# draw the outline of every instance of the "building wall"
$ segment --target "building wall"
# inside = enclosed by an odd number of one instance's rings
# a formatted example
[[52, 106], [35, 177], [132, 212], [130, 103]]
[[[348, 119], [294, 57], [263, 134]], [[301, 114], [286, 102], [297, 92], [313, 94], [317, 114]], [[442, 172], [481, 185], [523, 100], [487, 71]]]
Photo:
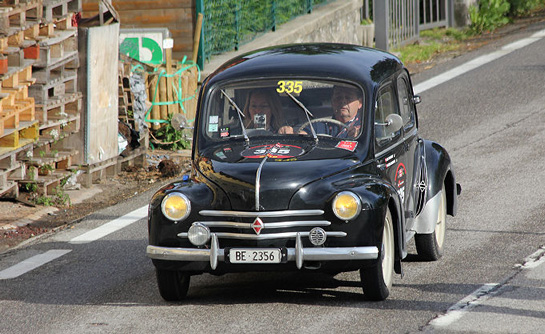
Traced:
[[[144, 28], [149, 27], [158, 28], [168, 28], [174, 41], [173, 56], [176, 59], [181, 59], [185, 56], [191, 57], [193, 46], [193, 31], [195, 16], [195, 0], [112, 0], [112, 4], [119, 14], [121, 23], [121, 28]], [[98, 0], [82, 0], [83, 13], [83, 17], [92, 17], [98, 13]]]

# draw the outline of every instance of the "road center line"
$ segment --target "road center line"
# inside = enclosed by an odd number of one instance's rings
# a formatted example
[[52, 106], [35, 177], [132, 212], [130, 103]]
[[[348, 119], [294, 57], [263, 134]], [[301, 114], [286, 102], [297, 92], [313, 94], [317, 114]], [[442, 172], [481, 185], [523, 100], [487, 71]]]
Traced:
[[50, 262], [72, 251], [70, 250], [50, 250], [44, 253], [36, 255], [27, 259], [8, 268], [4, 270], [0, 271], [0, 280], [11, 279], [18, 277], [49, 262]]
[[69, 243], [74, 244], [80, 244], [92, 242], [104, 237], [129, 225], [143, 218], [147, 217], [148, 210], [148, 206], [144, 206], [123, 216], [109, 222], [103, 225], [70, 240]]
[[419, 94], [427, 90], [437, 86], [452, 79], [497, 59], [517, 50], [529, 45], [545, 37], [545, 29], [538, 32], [528, 37], [504, 46], [499, 50], [476, 58], [448, 71], [414, 86], [414, 93]]

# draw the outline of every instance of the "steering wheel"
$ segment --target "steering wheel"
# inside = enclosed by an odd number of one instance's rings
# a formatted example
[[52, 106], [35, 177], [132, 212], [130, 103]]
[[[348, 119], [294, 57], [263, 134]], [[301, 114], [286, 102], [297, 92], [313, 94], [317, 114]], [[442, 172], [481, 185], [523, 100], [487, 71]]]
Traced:
[[[319, 118], [311, 120], [310, 122], [308, 121], [302, 124], [294, 133], [298, 133], [306, 127], [312, 124], [313, 123], [331, 123], [336, 125], [339, 126], [344, 129], [348, 128], [348, 125], [347, 125], [342, 122], [331, 118], [326, 117], [322, 118]], [[320, 135], [328, 136], [332, 137], [331, 135], [323, 134]]]

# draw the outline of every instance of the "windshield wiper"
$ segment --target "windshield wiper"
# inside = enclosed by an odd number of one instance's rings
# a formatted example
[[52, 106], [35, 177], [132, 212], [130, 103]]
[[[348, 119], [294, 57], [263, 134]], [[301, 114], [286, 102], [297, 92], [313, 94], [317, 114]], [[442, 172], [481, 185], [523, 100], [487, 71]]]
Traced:
[[317, 144], [318, 142], [318, 137], [312, 125], [310, 117], [314, 118], [313, 114], [305, 107], [303, 103], [302, 103], [290, 93], [288, 92], [286, 92], [291, 99], [299, 106], [304, 110], [314, 139]]
[[226, 97], [232, 106], [236, 109], [237, 113], [241, 126], [244, 138], [247, 144], [249, 144], [249, 138], [246, 131], [245, 127], [243, 123], [244, 114], [238, 106], [224, 91], [225, 90], [220, 90], [222, 94]]

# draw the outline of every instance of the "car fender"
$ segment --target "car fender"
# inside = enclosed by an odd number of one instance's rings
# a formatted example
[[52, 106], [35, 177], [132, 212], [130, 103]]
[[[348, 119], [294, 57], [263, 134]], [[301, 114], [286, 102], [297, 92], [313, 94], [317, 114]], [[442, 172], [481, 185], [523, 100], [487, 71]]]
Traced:
[[447, 200], [447, 213], [455, 217], [457, 209], [457, 203], [458, 187], [455, 180], [455, 176], [450, 157], [446, 149], [439, 144], [429, 140], [424, 140], [422, 159], [426, 173], [425, 181], [426, 185], [425, 190], [426, 192], [424, 208], [416, 218], [413, 228], [416, 233], [425, 234], [433, 233], [437, 221], [438, 213], [441, 201], [441, 191], [444, 183]]

